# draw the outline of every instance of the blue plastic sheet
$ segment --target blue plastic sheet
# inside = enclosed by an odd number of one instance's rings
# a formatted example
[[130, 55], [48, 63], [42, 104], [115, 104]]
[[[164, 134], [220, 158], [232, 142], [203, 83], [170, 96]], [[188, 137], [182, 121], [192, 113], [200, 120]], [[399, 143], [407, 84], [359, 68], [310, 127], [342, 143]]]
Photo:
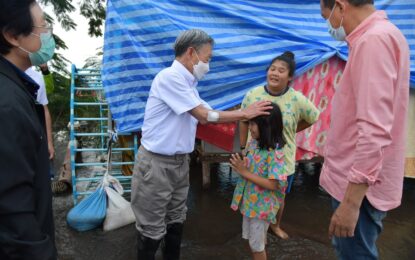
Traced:
[[[293, 0], [240, 0], [236, 1], [222, 0], [213, 1], [203, 0], [182, 1], [174, 0], [143, 0], [139, 1], [127, 0], [108, 0], [107, 8], [102, 76], [106, 98], [120, 133], [139, 130], [142, 125], [145, 106], [152, 80], [157, 73], [164, 68], [170, 66], [174, 59], [173, 46], [176, 37], [183, 30], [197, 28], [204, 30], [215, 39], [215, 44], [209, 73], [198, 85], [199, 95], [214, 108], [221, 110], [230, 108], [240, 103], [246, 92], [251, 88], [265, 83], [266, 79], [265, 71], [272, 58], [288, 49], [296, 54], [297, 75], [303, 73], [335, 55], [347, 60], [348, 50], [346, 44], [335, 41], [329, 34], [325, 20], [321, 16], [319, 0], [307, 0], [303, 1]], [[411, 83], [415, 88], [415, 0], [376, 0], [375, 4], [378, 9], [386, 11], [390, 19], [405, 35], [411, 50]]]
[[107, 198], [106, 192], [101, 185], [97, 190], [88, 197], [83, 200], [73, 208], [70, 211], [67, 216], [67, 222], [69, 226], [78, 231], [85, 231], [97, 228], [97, 227], [101, 226], [106, 216]]

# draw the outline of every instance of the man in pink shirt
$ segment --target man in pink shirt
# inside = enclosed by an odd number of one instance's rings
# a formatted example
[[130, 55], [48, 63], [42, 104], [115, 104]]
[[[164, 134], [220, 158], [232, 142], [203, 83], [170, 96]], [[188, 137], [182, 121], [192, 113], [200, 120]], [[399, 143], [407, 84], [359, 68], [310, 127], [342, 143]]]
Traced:
[[332, 196], [334, 212], [329, 228], [329, 235], [332, 239], [339, 259], [378, 259], [376, 241], [382, 229], [382, 221], [387, 211], [399, 206], [401, 202], [404, 170], [405, 132], [409, 90], [409, 75], [410, 71], [409, 50], [405, 37], [388, 19], [384, 11], [376, 11], [372, 0], [320, 0], [322, 17], [327, 21], [330, 33], [335, 39], [348, 42], [349, 56], [343, 76], [332, 102], [331, 125], [325, 149], [325, 160], [320, 179], [321, 186]]

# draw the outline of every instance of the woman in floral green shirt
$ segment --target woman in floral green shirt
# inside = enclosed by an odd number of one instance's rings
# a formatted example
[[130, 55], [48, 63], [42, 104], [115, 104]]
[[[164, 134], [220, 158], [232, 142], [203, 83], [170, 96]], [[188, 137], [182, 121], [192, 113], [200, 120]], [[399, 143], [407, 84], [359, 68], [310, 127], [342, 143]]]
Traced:
[[239, 154], [233, 154], [230, 160], [231, 167], [241, 175], [234, 192], [231, 208], [236, 211], [238, 207], [243, 217], [242, 237], [249, 240], [249, 243], [254, 259], [266, 259], [265, 245], [267, 231], [269, 224], [276, 222], [276, 215], [280, 204], [283, 202], [287, 185], [287, 173], [284, 160], [284, 156], [282, 148], [285, 144], [283, 137], [283, 123], [281, 111], [277, 105], [272, 103], [272, 108], [269, 115], [257, 117], [249, 121], [249, 128], [252, 138], [246, 149], [246, 158], [241, 158]]

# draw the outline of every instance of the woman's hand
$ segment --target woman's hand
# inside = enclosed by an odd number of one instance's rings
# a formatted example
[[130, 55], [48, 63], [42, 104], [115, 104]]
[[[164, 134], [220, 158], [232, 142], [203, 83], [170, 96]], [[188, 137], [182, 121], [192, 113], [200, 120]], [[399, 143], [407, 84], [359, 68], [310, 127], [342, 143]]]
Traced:
[[247, 164], [247, 158], [245, 157], [241, 158], [241, 157], [237, 152], [236, 154], [232, 154], [230, 160], [231, 168], [237, 172], [242, 176], [244, 177], [249, 172], [246, 166]]

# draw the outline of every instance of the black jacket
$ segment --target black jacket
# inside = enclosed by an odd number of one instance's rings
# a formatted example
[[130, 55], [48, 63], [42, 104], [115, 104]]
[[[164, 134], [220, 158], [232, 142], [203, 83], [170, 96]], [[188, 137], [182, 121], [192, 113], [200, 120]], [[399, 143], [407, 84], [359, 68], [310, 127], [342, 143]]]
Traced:
[[35, 93], [37, 86], [32, 82], [24, 77], [22, 72], [0, 56], [0, 260], [17, 259], [43, 260], [56, 259], [56, 251], [54, 239], [54, 227], [52, 211], [52, 197], [50, 184], [47, 140], [44, 128], [44, 111], [42, 106], [35, 103]]

